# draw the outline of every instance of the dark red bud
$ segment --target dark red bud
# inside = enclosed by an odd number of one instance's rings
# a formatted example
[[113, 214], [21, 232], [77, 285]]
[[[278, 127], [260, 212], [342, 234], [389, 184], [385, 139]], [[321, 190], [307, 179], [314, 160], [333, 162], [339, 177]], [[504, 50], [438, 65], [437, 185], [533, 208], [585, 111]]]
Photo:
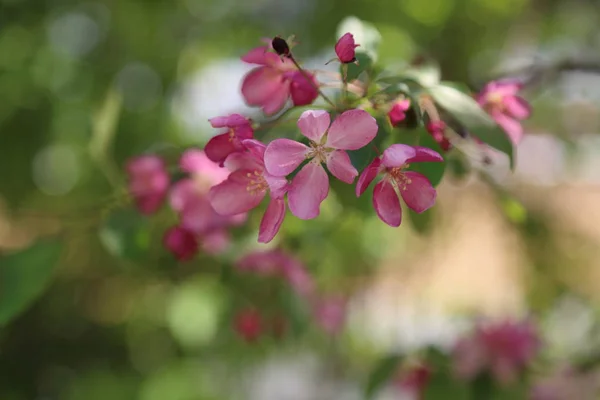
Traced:
[[290, 50], [289, 46], [285, 40], [278, 36], [277, 36], [272, 39], [272, 44], [271, 42], [272, 47], [276, 53], [280, 56], [290, 57]]

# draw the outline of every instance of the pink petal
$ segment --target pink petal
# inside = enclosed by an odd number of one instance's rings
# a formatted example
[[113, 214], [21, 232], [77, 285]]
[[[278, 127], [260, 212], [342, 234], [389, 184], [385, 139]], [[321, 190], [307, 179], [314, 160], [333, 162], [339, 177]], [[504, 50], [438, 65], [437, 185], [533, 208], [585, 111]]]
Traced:
[[129, 175], [133, 175], [151, 173], [155, 171], [165, 170], [165, 165], [163, 160], [159, 157], [154, 155], [145, 155], [132, 158], [127, 162], [126, 169]]
[[170, 191], [169, 197], [170, 205], [173, 210], [177, 212], [181, 212], [188, 203], [193, 202], [201, 195], [198, 191], [196, 183], [191, 179], [187, 178], [179, 181], [175, 183], [172, 187]]
[[180, 213], [180, 223], [181, 227], [197, 235], [203, 234], [217, 227], [223, 223], [223, 218], [215, 213], [208, 200], [204, 197], [198, 197], [195, 201], [187, 203]]
[[224, 252], [230, 246], [231, 240], [229, 233], [223, 229], [219, 229], [202, 236], [202, 248], [205, 253], [213, 255], [219, 254]]
[[263, 103], [262, 107], [264, 115], [271, 115], [276, 113], [282, 109], [285, 105], [290, 95], [290, 82], [285, 80], [277, 86], [275, 91], [271, 92], [271, 93], [267, 100]]
[[329, 153], [327, 157], [327, 166], [329, 170], [335, 177], [344, 182], [349, 184], [353, 183], [354, 179], [358, 174], [358, 171], [354, 168], [348, 155], [345, 151], [341, 150], [336, 150]]
[[208, 169], [213, 168], [219, 168], [215, 163], [208, 158], [204, 151], [197, 149], [187, 149], [181, 156], [179, 162], [179, 166], [182, 171], [188, 173], [192, 173], [201, 172]]
[[286, 176], [295, 170], [306, 158], [309, 148], [304, 144], [288, 139], [276, 139], [267, 146], [264, 156], [265, 168], [271, 174], [277, 176]]
[[261, 171], [265, 168], [262, 162], [262, 156], [260, 159], [250, 152], [236, 152], [229, 155], [224, 162], [224, 167], [231, 172], [236, 171], [240, 169], [257, 170]]
[[357, 197], [361, 196], [378, 174], [380, 171], [381, 162], [379, 157], [377, 157], [364, 169], [360, 176], [356, 186], [356, 195]]
[[509, 114], [514, 118], [520, 120], [525, 119], [529, 117], [531, 113], [531, 109], [528, 103], [523, 99], [519, 97], [515, 96], [508, 96], [503, 99], [503, 104], [508, 114]]
[[409, 179], [410, 183], [406, 184], [406, 189], [400, 184], [400, 193], [407, 206], [416, 212], [421, 213], [432, 207], [435, 203], [437, 193], [427, 178], [423, 175], [419, 173], [411, 171], [404, 172], [405, 177]]
[[329, 188], [329, 183], [327, 174], [321, 165], [314, 162], [308, 162], [299, 172], [294, 178], [290, 186], [288, 194], [289, 207], [292, 214], [301, 219], [306, 220], [316, 218], [320, 212], [320, 204], [324, 201], [328, 194]]
[[388, 113], [388, 116], [392, 125], [392, 126], [396, 126], [402, 122], [406, 117], [405, 112], [409, 109], [410, 105], [410, 100], [405, 99], [396, 102], [392, 107]]
[[376, 184], [373, 193], [373, 205], [379, 218], [384, 222], [392, 227], [396, 227], [400, 226], [402, 217], [402, 211], [398, 197], [393, 187], [387, 179], [385, 179]]
[[330, 124], [330, 116], [328, 112], [324, 110], [307, 110], [302, 113], [297, 122], [298, 127], [303, 135], [314, 142], [319, 144]]
[[194, 234], [184, 229], [176, 226], [166, 231], [163, 237], [163, 245], [180, 261], [186, 261], [192, 259], [198, 250], [198, 244]]
[[238, 140], [230, 137], [229, 133], [226, 133], [215, 136], [209, 140], [205, 147], [205, 152], [207, 157], [212, 161], [218, 163], [222, 163], [226, 159], [229, 154], [242, 150], [243, 148]]
[[339, 39], [335, 46], [335, 52], [339, 59], [343, 63], [350, 63], [355, 61], [355, 48], [359, 46], [355, 44], [354, 36], [350, 33], [346, 33]]
[[415, 162], [442, 162], [443, 158], [435, 151], [425, 147], [415, 146], [411, 146], [403, 144], [395, 144], [388, 147], [383, 153], [382, 162], [386, 167], [391, 168], [403, 166], [403, 165]]
[[269, 187], [271, 197], [279, 199], [284, 197], [288, 190], [289, 184], [288, 180], [284, 177], [280, 177], [274, 176], [268, 173], [264, 173], [263, 177], [266, 181]]
[[285, 215], [285, 199], [271, 199], [260, 224], [258, 242], [263, 243], [269, 243], [275, 236], [278, 232], [283, 222]]
[[274, 69], [269, 67], [259, 67], [250, 71], [243, 79], [241, 91], [246, 103], [252, 106], [263, 106], [263, 104], [270, 102], [273, 94], [281, 90], [285, 83], [281, 73]]
[[246, 147], [251, 154], [257, 158], [257, 159], [262, 160], [264, 159], [264, 154], [266, 149], [266, 145], [259, 141], [254, 139], [246, 139], [242, 141], [243, 146]]
[[318, 89], [319, 84], [314, 75], [307, 72], [305, 73], [309, 76], [310, 80], [302, 73], [298, 71], [293, 71], [291, 76], [290, 87], [290, 92], [294, 106], [300, 106], [312, 104], [319, 94]]
[[328, 132], [326, 146], [343, 150], [355, 150], [365, 146], [374, 139], [377, 134], [378, 128], [376, 120], [368, 112], [358, 109], [353, 109], [343, 113], [334, 120]]
[[211, 188], [208, 195], [209, 200], [212, 207], [218, 214], [226, 216], [238, 214], [246, 212], [256, 207], [265, 196], [265, 192], [253, 193], [248, 190], [248, 185], [243, 183], [249, 180], [245, 175], [250, 172], [244, 170], [240, 170], [235, 172], [224, 182]]
[[509, 137], [513, 143], [515, 145], [519, 144], [523, 136], [523, 130], [522, 126], [520, 122], [498, 111], [494, 111], [492, 114], [492, 117], [496, 122], [506, 133]]
[[242, 55], [241, 60], [247, 63], [263, 65], [267, 64], [267, 54], [269, 54], [267, 46], [260, 46], [262, 47], [255, 48], [251, 50], [243, 56]]
[[239, 114], [232, 114], [227, 116], [223, 116], [215, 117], [208, 120], [213, 128], [220, 128], [227, 127], [227, 128], [239, 126], [248, 125], [249, 123], [248, 119], [243, 116]]

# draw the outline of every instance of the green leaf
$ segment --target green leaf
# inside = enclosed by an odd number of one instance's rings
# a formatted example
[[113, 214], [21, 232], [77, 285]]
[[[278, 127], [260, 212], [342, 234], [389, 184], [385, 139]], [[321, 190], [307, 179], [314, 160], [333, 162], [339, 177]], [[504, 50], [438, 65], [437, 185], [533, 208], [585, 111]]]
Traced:
[[356, 58], [359, 64], [357, 65], [353, 63], [345, 64], [340, 65], [340, 72], [343, 76], [343, 70], [345, 66], [347, 70], [346, 76], [348, 81], [356, 80], [362, 72], [367, 71], [373, 67], [373, 61], [367, 53], [357, 50], [356, 54]]
[[62, 248], [61, 244], [56, 241], [47, 240], [38, 242], [32, 246], [22, 251], [0, 257], [0, 325], [5, 325], [13, 318], [23, 311], [38, 297], [43, 293], [58, 261]]
[[452, 152], [451, 156], [447, 158], [448, 168], [451, 173], [451, 177], [460, 182], [466, 178], [472, 169], [468, 159], [461, 153], [456, 152]]
[[439, 84], [428, 89], [428, 91], [438, 104], [452, 115], [473, 135], [477, 137], [487, 144], [508, 155], [509, 156], [511, 168], [514, 168], [514, 161], [513, 146], [508, 136], [480, 106], [473, 98], [457, 89], [445, 84]]
[[381, 35], [377, 29], [373, 24], [363, 21], [354, 16], [350, 16], [342, 20], [337, 29], [336, 38], [337, 39], [349, 32], [354, 36], [355, 43], [361, 45], [357, 49], [357, 53], [360, 52], [365, 53], [373, 62], [377, 61], [379, 47], [381, 40]]
[[150, 251], [151, 243], [150, 230], [148, 226], [148, 220], [134, 210], [127, 209], [123, 210], [117, 210], [109, 215], [99, 232], [101, 242], [111, 254], [117, 257], [132, 260], [139, 260], [146, 257]]
[[425, 88], [435, 86], [440, 82], [441, 74], [440, 70], [438, 65], [434, 63], [428, 63], [421, 66], [410, 67], [401, 74], [401, 78], [406, 79], [410, 79], [415, 81]]
[[406, 213], [410, 220], [412, 225], [416, 232], [423, 235], [427, 234], [431, 232], [433, 226], [433, 222], [436, 210], [435, 206], [421, 213], [418, 213], [407, 207], [408, 212]]
[[397, 354], [392, 354], [384, 357], [378, 362], [371, 372], [367, 381], [365, 388], [365, 399], [372, 399], [377, 393], [394, 375], [397, 371], [399, 365], [402, 360], [402, 356]]

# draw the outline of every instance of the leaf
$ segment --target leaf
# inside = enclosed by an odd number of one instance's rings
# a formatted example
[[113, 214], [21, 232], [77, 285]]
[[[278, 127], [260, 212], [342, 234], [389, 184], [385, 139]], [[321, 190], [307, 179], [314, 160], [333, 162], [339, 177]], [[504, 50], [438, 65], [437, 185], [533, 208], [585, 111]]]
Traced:
[[477, 137], [485, 143], [508, 155], [509, 156], [511, 168], [514, 168], [514, 160], [513, 147], [512, 143], [507, 135], [479, 105], [473, 98], [453, 87], [443, 84], [439, 84], [428, 89], [428, 91], [438, 104], [452, 115], [463, 125], [468, 129], [469, 133]]
[[362, 72], [367, 71], [371, 69], [373, 65], [373, 61], [371, 57], [367, 53], [357, 50], [356, 54], [356, 58], [359, 64], [357, 65], [353, 63], [345, 64], [340, 65], [340, 72], [343, 76], [343, 69], [347, 67], [346, 75], [348, 82], [357, 79]]
[[401, 74], [401, 78], [406, 79], [410, 79], [415, 81], [425, 88], [437, 85], [440, 81], [441, 73], [438, 65], [434, 63], [428, 63], [421, 66], [410, 67], [405, 71]]
[[407, 207], [408, 212], [407, 213], [413, 227], [417, 233], [424, 235], [430, 233], [432, 229], [434, 217], [436, 211], [435, 206], [421, 213], [420, 214]]
[[391, 354], [393, 355], [388, 355], [381, 359], [373, 369], [369, 375], [365, 389], [365, 399], [372, 399], [377, 393], [390, 379], [396, 372], [400, 363], [402, 360], [402, 356], [397, 354]]
[[150, 251], [151, 239], [147, 220], [141, 215], [134, 210], [117, 210], [109, 215], [99, 232], [101, 242], [111, 254], [117, 257], [132, 260], [138, 260], [146, 257]]
[[0, 325], [5, 325], [13, 318], [23, 311], [38, 297], [43, 293], [58, 261], [62, 248], [60, 242], [47, 240], [38, 242], [32, 246], [19, 252], [0, 257]]
[[377, 61], [379, 47], [381, 40], [381, 35], [377, 29], [373, 24], [363, 21], [354, 16], [350, 16], [342, 20], [337, 29], [337, 39], [349, 32], [353, 35], [356, 44], [361, 45], [357, 48], [357, 52], [365, 53], [373, 62]]

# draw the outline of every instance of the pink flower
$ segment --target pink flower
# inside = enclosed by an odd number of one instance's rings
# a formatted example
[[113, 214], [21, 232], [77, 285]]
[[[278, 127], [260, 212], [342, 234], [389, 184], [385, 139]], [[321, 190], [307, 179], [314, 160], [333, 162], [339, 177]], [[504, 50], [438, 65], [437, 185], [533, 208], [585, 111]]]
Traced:
[[523, 134], [523, 129], [519, 121], [528, 118], [531, 113], [530, 105], [522, 98], [516, 95], [522, 88], [522, 84], [515, 81], [492, 81], [485, 86], [477, 97], [479, 103], [505, 131], [515, 145], [521, 141]]
[[[311, 83], [296, 67], [290, 58], [281, 58], [274, 53], [268, 51], [269, 47], [262, 47], [254, 48], [241, 58], [244, 62], [260, 65], [252, 70], [244, 77], [241, 90], [244, 98], [248, 105], [261, 107], [265, 115], [272, 115], [282, 109], [291, 95], [294, 106], [298, 106], [311, 104], [318, 96], [318, 91]], [[317, 85], [314, 75], [306, 72], [307, 76]]]
[[340, 297], [336, 297], [330, 296], [331, 297], [326, 297], [316, 300], [313, 310], [313, 314], [316, 322], [328, 335], [337, 335], [343, 329], [346, 318], [346, 307], [347, 305], [346, 300]]
[[298, 294], [305, 297], [310, 296], [314, 291], [314, 283], [312, 278], [305, 267], [299, 260], [280, 250], [274, 249], [275, 250], [259, 251], [253, 252], [246, 255], [239, 260], [236, 265], [240, 270], [257, 273], [258, 275], [280, 277], [286, 280], [294, 290]]
[[320, 110], [312, 111], [305, 111], [298, 120], [298, 126], [302, 134], [309, 139], [310, 146], [288, 139], [276, 139], [269, 144], [265, 152], [265, 167], [273, 176], [285, 176], [291, 173], [305, 160], [312, 160], [302, 168], [294, 178], [289, 188], [288, 197], [289, 206], [292, 214], [301, 219], [311, 219], [319, 216], [321, 203], [327, 197], [329, 189], [329, 178], [321, 164], [326, 163], [329, 170], [335, 177], [346, 183], [352, 183], [358, 174], [345, 150], [355, 150], [365, 146], [376, 136], [378, 127], [375, 119], [364, 110], [355, 109], [344, 112], [330, 125], [330, 115], [325, 111]]
[[231, 153], [244, 150], [242, 140], [253, 138], [253, 129], [251, 125], [251, 121], [238, 114], [231, 114], [233, 115], [213, 118], [209, 120], [213, 128], [227, 128], [226, 132], [218, 135], [210, 139], [206, 145], [204, 150], [208, 159], [222, 165], [227, 156]]
[[406, 116], [405, 112], [410, 108], [410, 99], [403, 99], [394, 103], [388, 114], [391, 124], [395, 127], [399, 125], [404, 119], [405, 121]]
[[234, 318], [234, 329], [238, 335], [240, 335], [246, 342], [253, 342], [257, 340], [263, 331], [262, 324], [262, 319], [260, 314], [256, 309], [248, 308], [250, 309], [245, 309], [236, 314]]
[[180, 261], [187, 261], [193, 258], [196, 254], [198, 250], [198, 244], [195, 234], [179, 226], [175, 226], [166, 231], [163, 237], [163, 245]]
[[341, 63], [352, 63], [356, 61], [355, 48], [361, 46], [355, 43], [353, 35], [350, 33], [346, 33], [339, 39], [335, 46], [335, 51], [338, 58]]
[[535, 356], [540, 344], [539, 339], [532, 324], [528, 322], [513, 322], [507, 321], [502, 323], [481, 325], [470, 335], [460, 340], [455, 347], [453, 367], [458, 377], [467, 380], [474, 379], [478, 374], [484, 371], [489, 371], [500, 383], [507, 384], [517, 379], [518, 374], [531, 360]]
[[426, 129], [433, 138], [444, 151], [448, 151], [452, 146], [447, 138], [444, 133], [446, 128], [446, 125], [444, 121], [439, 120], [437, 121], [432, 121], [427, 124]]
[[148, 215], [157, 211], [161, 206], [166, 196], [170, 183], [170, 178], [162, 159], [157, 156], [151, 155], [146, 155], [133, 158], [129, 160], [126, 166], [126, 170], [129, 179], [128, 186], [129, 193], [133, 198], [137, 208], [142, 213]]
[[431, 369], [425, 365], [418, 364], [406, 370], [401, 372], [398, 377], [394, 382], [394, 386], [405, 396], [401, 398], [407, 397], [417, 400], [424, 399], [424, 393], [431, 376]]
[[417, 162], [442, 162], [443, 158], [436, 152], [428, 148], [401, 144], [394, 144], [384, 151], [382, 156], [375, 159], [361, 174], [356, 187], [356, 193], [357, 197], [363, 194], [372, 181], [382, 172], [383, 176], [381, 181], [375, 185], [373, 193], [373, 205], [380, 219], [390, 226], [397, 227], [401, 224], [402, 216], [402, 211], [399, 200], [399, 194], [408, 207], [418, 213], [424, 212], [435, 204], [436, 191], [425, 176], [413, 171], [406, 171], [410, 164]]
[[232, 172], [226, 180], [210, 189], [208, 196], [211, 205], [216, 212], [224, 217], [246, 212], [258, 206], [269, 191], [271, 200], [262, 219], [259, 230], [259, 242], [266, 243], [270, 242], [279, 230], [284, 219], [286, 210], [284, 196], [287, 190], [288, 182], [284, 177], [277, 177], [265, 171], [263, 158], [265, 151], [265, 145], [253, 139], [247, 139], [242, 143], [249, 150], [243, 153], [232, 153], [225, 162], [225, 166], [229, 168]]

